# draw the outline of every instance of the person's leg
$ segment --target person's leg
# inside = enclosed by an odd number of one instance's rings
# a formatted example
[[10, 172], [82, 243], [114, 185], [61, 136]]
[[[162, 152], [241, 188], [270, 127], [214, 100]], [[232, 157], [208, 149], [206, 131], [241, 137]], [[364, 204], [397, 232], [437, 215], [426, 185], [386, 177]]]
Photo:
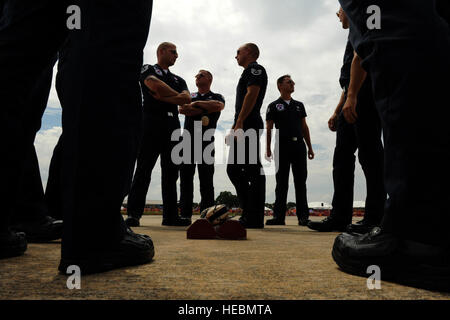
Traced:
[[201, 212], [206, 209], [211, 207], [215, 205], [214, 188], [214, 175], [215, 169], [214, 165], [200, 164], [198, 167], [199, 176], [200, 184], [200, 192], [201, 196], [200, 211]]
[[60, 220], [56, 220], [48, 215], [48, 210], [44, 198], [44, 192], [41, 179], [38, 160], [34, 146], [32, 144], [26, 155], [27, 159], [21, 184], [19, 194], [21, 201], [16, 204], [14, 214], [11, 223], [11, 229], [17, 232], [25, 232], [28, 242], [47, 242], [60, 239], [62, 235], [63, 222]]
[[342, 113], [341, 113], [338, 120], [337, 134], [335, 151], [333, 161], [333, 175], [334, 193], [332, 203], [333, 208], [332, 215], [338, 220], [345, 224], [351, 223], [353, 212], [354, 179], [355, 163], [356, 158], [355, 155], [357, 148], [356, 138], [354, 130], [354, 125], [347, 123]]
[[307, 197], [307, 184], [306, 186], [308, 172], [307, 169], [307, 153], [305, 144], [302, 140], [291, 144], [292, 146], [290, 149], [290, 161], [292, 164], [292, 169], [294, 181], [296, 201], [296, 212], [300, 225], [306, 225], [309, 218], [309, 209]]
[[286, 215], [287, 207], [287, 199], [289, 184], [289, 175], [290, 171], [289, 152], [288, 150], [289, 146], [285, 140], [280, 139], [277, 144], [275, 153], [274, 157], [275, 165], [277, 169], [276, 176], [275, 202], [273, 212], [275, 221], [271, 222], [268, 221], [267, 224], [269, 225], [276, 222], [284, 223]]
[[[361, 165], [366, 179], [367, 193], [364, 219], [364, 223], [370, 228], [372, 226], [379, 226], [384, 214], [384, 207], [386, 199], [386, 192], [384, 186], [384, 151], [381, 136], [381, 125], [379, 117], [375, 107], [372, 91], [372, 84], [369, 77], [362, 88], [358, 98], [358, 105], [357, 107], [358, 119], [355, 125], [355, 129], [357, 140], [359, 161]], [[366, 227], [365, 231], [369, 231]]]
[[[33, 130], [30, 134], [30, 144], [27, 146], [26, 161], [20, 189], [19, 201], [16, 205], [13, 224], [25, 226], [32, 224], [36, 226], [41, 222], [52, 220], [52, 218], [48, 217], [49, 213], [44, 197], [44, 192], [40, 172], [39, 163], [34, 144], [35, 137], [41, 127], [41, 119], [46, 109], [52, 82], [53, 74], [53, 65], [56, 60], [56, 55], [53, 62], [49, 65], [48, 69], [43, 72], [31, 94], [30, 105], [31, 117], [29, 117], [26, 126]], [[58, 235], [54, 235], [55, 239], [61, 237], [61, 230]], [[61, 223], [60, 223], [59, 229], [63, 228]], [[30, 232], [32, 228], [27, 228]]]
[[[438, 246], [450, 245], [450, 235], [447, 228], [450, 223], [447, 206], [443, 200], [450, 194], [450, 166], [450, 134], [445, 121], [447, 94], [449, 84], [448, 75], [450, 71], [450, 39], [435, 45], [438, 54], [430, 56], [428, 51], [420, 50], [411, 45], [411, 50], [417, 51], [410, 57], [405, 53], [401, 63], [395, 63], [394, 51], [404, 52], [400, 45], [385, 48], [389, 51], [380, 60], [386, 67], [376, 71], [373, 77], [375, 94], [378, 99], [377, 107], [382, 119], [385, 150], [385, 173], [386, 189], [389, 195], [383, 220], [382, 227], [401, 238]], [[388, 103], [380, 103], [381, 95], [389, 95]], [[425, 106], [432, 106], [433, 110], [429, 111]], [[384, 89], [386, 81], [389, 89]], [[418, 65], [413, 61], [422, 61]], [[417, 127], [410, 124], [417, 123]], [[414, 64], [414, 68], [409, 67]]]
[[[193, 206], [194, 188], [194, 181], [193, 181], [195, 174], [196, 164], [182, 164], [180, 167], [180, 197], [181, 217], [191, 219], [192, 217]], [[199, 170], [200, 173], [200, 167]]]
[[[252, 140], [247, 138], [246, 141], [246, 163], [244, 166], [244, 172], [249, 182], [248, 197], [248, 205], [247, 227], [252, 228], [264, 228], [265, 195], [266, 187], [266, 179], [260, 159], [260, 137], [258, 134], [256, 141], [256, 148], [252, 144]], [[255, 159], [257, 163], [253, 163]]]
[[237, 144], [234, 139], [231, 144], [229, 153], [227, 169], [227, 174], [231, 182], [235, 188], [242, 212], [241, 221], [246, 221], [248, 213], [248, 202], [249, 194], [248, 196], [249, 186], [249, 182], [246, 173], [243, 169], [243, 163], [238, 159], [237, 148]]
[[330, 216], [321, 221], [310, 221], [307, 226], [314, 230], [323, 232], [340, 231], [345, 231], [347, 226], [351, 223], [353, 212], [354, 179], [355, 163], [355, 153], [357, 149], [356, 139], [354, 125], [347, 123], [342, 113], [341, 113], [338, 119], [336, 139], [336, 145], [333, 160], [333, 175], [334, 193], [332, 203], [333, 208]]
[[[70, 31], [69, 40], [65, 46], [59, 62], [57, 81], [57, 88], [63, 111], [62, 123], [64, 135], [62, 150], [62, 166], [64, 229], [62, 244], [62, 260], [60, 266], [61, 272], [68, 263], [88, 261], [96, 264], [108, 250], [120, 250], [131, 243], [121, 241], [130, 236], [120, 212], [123, 200], [129, 190], [138, 150], [140, 135], [139, 129], [142, 124], [142, 102], [139, 79], [143, 61], [143, 50], [148, 36], [152, 5], [152, 1], [135, 1], [131, 4], [116, 0], [77, 0], [70, 3], [81, 8], [81, 29]], [[153, 247], [148, 244], [144, 244], [136, 237], [133, 241], [132, 247], [138, 251], [129, 250], [123, 259], [93, 267], [92, 271], [103, 270], [106, 266], [115, 267], [121, 264], [139, 263], [148, 262], [153, 255]], [[143, 255], [138, 257], [137, 252]]]
[[180, 129], [180, 124], [178, 118], [169, 118], [168, 120], [166, 129], [164, 129], [165, 134], [162, 138], [164, 146], [161, 155], [161, 183], [163, 206], [163, 219], [162, 224], [168, 226], [188, 226], [192, 223], [190, 219], [180, 218], [178, 211], [177, 182], [179, 175], [180, 166], [174, 163], [172, 156], [172, 151], [176, 146], [178, 142], [172, 141], [172, 133]]
[[9, 150], [2, 156], [2, 165], [0, 169], [0, 194], [4, 205], [0, 219], [0, 256], [8, 256], [23, 253], [26, 248], [26, 243], [23, 238], [17, 236], [9, 231], [10, 217], [15, 214], [16, 204], [22, 200], [19, 192], [25, 167], [31, 159], [27, 155], [33, 143], [36, 128], [36, 124], [40, 122], [40, 113], [36, 109], [37, 105], [31, 103], [34, 90], [45, 72], [54, 62], [54, 58], [65, 37], [66, 32], [65, 21], [65, 13], [66, 9], [64, 1], [39, 1], [11, 0], [1, 2], [2, 7], [0, 19], [0, 92], [1, 102], [0, 119], [3, 124], [0, 128], [0, 145], [3, 150]]
[[177, 187], [176, 183], [178, 179], [178, 173], [179, 167], [172, 163], [170, 156], [168, 152], [163, 152], [161, 155], [161, 182], [163, 205], [163, 221], [169, 221], [176, 220], [178, 217], [177, 192]]
[[127, 201], [127, 213], [130, 218], [139, 221], [143, 214], [146, 202], [146, 198], [149, 186], [150, 186], [152, 172], [157, 161], [162, 151], [163, 146], [160, 138], [161, 130], [164, 130], [161, 124], [161, 118], [145, 115], [143, 123], [144, 127], [142, 140], [140, 144], [136, 168]]
[[35, 148], [33, 146], [29, 147], [26, 155], [27, 159], [25, 166], [21, 187], [20, 186], [19, 198], [23, 201], [17, 203], [14, 216], [12, 220], [12, 224], [31, 222], [36, 222], [43, 219], [47, 216], [47, 207], [43, 201], [44, 193], [40, 173], [38, 160]]

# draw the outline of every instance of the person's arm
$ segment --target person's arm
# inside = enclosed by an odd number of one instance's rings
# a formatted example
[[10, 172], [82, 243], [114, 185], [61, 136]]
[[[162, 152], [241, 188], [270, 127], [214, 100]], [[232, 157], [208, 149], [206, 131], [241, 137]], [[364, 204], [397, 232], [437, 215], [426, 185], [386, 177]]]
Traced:
[[312, 146], [311, 141], [310, 135], [310, 131], [306, 121], [306, 118], [302, 118], [302, 132], [303, 136], [308, 148], [308, 158], [311, 160], [313, 160], [315, 156]]
[[205, 113], [208, 114], [219, 112], [220, 112], [224, 109], [225, 105], [222, 101], [214, 100], [211, 100], [207, 101], [197, 101], [193, 102], [190, 104], [183, 105], [179, 110], [180, 113], [187, 116], [195, 116], [200, 115]]
[[164, 82], [153, 76], [149, 76], [144, 82], [146, 86], [150, 89], [150, 91], [154, 98], [160, 101], [176, 105], [183, 105], [191, 103], [191, 97], [189, 91], [185, 90], [180, 93], [174, 90]]
[[252, 111], [257, 101], [258, 96], [260, 91], [260, 86], [254, 85], [250, 85], [252, 86], [247, 87], [247, 93], [244, 99], [241, 111], [236, 122], [236, 126], [235, 124], [234, 129], [235, 130], [243, 129], [244, 120], [245, 121]]
[[176, 96], [168, 97], [162, 97], [160, 100], [160, 101], [175, 105], [179, 105], [180, 106], [191, 103], [191, 99], [190, 92], [185, 90], [184, 90]]
[[176, 96], [179, 94], [178, 93], [165, 83], [156, 77], [152, 75], [152, 76], [147, 77], [144, 82], [144, 83], [151, 93], [155, 99], [160, 100], [161, 97], [171, 97]]
[[345, 92], [343, 91], [339, 102], [333, 114], [329, 120], [328, 122], [328, 126], [331, 131], [335, 132], [337, 129], [337, 120], [340, 114], [345, 103]]
[[202, 114], [203, 113], [202, 110], [198, 109], [192, 107], [191, 104], [187, 104], [179, 107], [179, 113], [183, 115], [192, 117], [193, 116], [197, 116]]
[[267, 120], [266, 122], [267, 136], [266, 151], [266, 155], [267, 159], [271, 159], [272, 157], [271, 145], [272, 139], [272, 132], [274, 125], [274, 121], [270, 120]]
[[207, 101], [196, 101], [192, 103], [191, 104], [192, 107], [198, 109], [205, 112], [209, 114], [211, 113], [220, 112], [224, 109], [225, 105], [223, 102], [216, 100], [211, 100]]
[[355, 51], [351, 69], [351, 78], [349, 87], [347, 95], [347, 99], [343, 108], [343, 113], [345, 118], [348, 123], [355, 123], [358, 116], [356, 112], [357, 98], [360, 90], [367, 76], [367, 72], [363, 68], [361, 64], [362, 60]]

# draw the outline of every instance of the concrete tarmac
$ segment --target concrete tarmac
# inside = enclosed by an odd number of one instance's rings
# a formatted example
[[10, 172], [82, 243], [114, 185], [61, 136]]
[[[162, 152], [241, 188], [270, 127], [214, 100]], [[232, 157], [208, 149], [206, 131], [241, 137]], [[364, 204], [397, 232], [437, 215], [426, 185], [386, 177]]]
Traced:
[[186, 228], [161, 226], [162, 216], [146, 216], [141, 221], [142, 228], [135, 228], [135, 232], [149, 234], [154, 241], [156, 252], [154, 261], [147, 265], [116, 270], [96, 275], [82, 276], [80, 290], [69, 290], [66, 285], [67, 277], [56, 272], [60, 256], [60, 242], [45, 244], [30, 244], [24, 256], [0, 261], [0, 299], [48, 299], [79, 300], [102, 299], [199, 300], [264, 300], [268, 299], [275, 300], [348, 299], [355, 300], [368, 299], [372, 300], [399, 299], [407, 300], [450, 299], [450, 294], [426, 291], [382, 281], [381, 290], [368, 290], [367, 279], [348, 275], [340, 271], [331, 256], [331, 248], [337, 233], [319, 233], [297, 225], [296, 217], [287, 217], [287, 226], [277, 227], [267, 227], [263, 230], [248, 230], [248, 241], [200, 240], [186, 240]]

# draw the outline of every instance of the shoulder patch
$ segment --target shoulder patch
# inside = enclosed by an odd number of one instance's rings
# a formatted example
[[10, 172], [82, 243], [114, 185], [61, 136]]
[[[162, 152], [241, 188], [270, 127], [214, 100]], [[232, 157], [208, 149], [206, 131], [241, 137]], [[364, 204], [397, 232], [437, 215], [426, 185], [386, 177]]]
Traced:
[[163, 76], [163, 74], [162, 70], [155, 66], [154, 65], [154, 69], [157, 75], [162, 76]]
[[262, 75], [262, 71], [260, 68], [259, 70], [254, 68], [252, 68], [251, 71], [252, 74], [256, 76], [258, 76]]
[[284, 111], [285, 110], [285, 106], [282, 104], [277, 104], [276, 107], [277, 110], [280, 111]]
[[151, 66], [147, 65], [143, 65], [141, 71], [141, 73], [145, 73], [149, 68]]
[[191, 98], [197, 98], [198, 97], [198, 93], [191, 93]]

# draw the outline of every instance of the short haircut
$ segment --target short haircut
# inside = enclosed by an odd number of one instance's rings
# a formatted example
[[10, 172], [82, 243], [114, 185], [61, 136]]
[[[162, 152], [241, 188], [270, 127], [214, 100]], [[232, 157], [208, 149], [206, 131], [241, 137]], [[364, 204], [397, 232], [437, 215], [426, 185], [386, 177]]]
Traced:
[[249, 50], [251, 55], [257, 60], [259, 58], [260, 52], [260, 51], [257, 45], [253, 43], [246, 43], [244, 46]]
[[207, 70], [202, 69], [198, 71], [200, 72], [204, 72], [208, 74], [208, 75], [211, 79], [211, 82], [213, 80], [213, 76], [212, 73]]
[[162, 50], [164, 50], [170, 47], [174, 47], [175, 45], [172, 43], [168, 42], [164, 42], [160, 44], [157, 49], [157, 54]]
[[281, 85], [286, 78], [291, 78], [291, 76], [289, 75], [284, 75], [280, 77], [277, 81], [277, 85]]

